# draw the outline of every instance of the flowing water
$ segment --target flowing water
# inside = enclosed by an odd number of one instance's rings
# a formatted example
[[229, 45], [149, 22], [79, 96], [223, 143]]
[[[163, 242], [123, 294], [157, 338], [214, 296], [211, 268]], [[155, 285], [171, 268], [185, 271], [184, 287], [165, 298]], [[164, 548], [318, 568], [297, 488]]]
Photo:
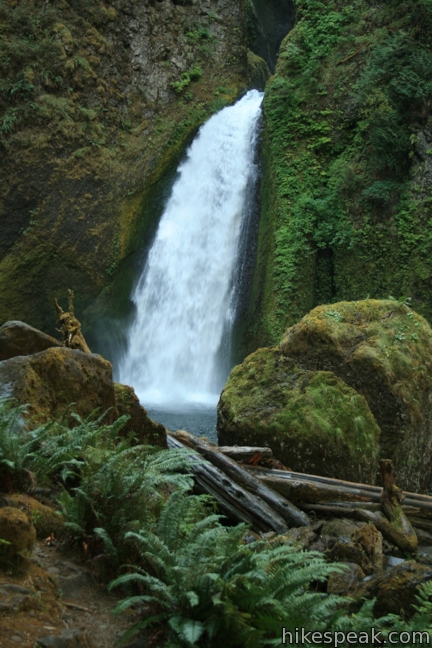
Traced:
[[121, 382], [132, 385], [151, 416], [171, 429], [185, 428], [193, 432], [215, 437], [215, 406], [230, 369], [230, 339], [236, 311], [240, 243], [247, 219], [257, 174], [255, 155], [262, 93], [252, 90], [234, 105], [223, 109], [202, 126], [178, 171], [178, 176], [168, 200], [146, 263], [133, 295], [136, 311], [136, 319], [129, 332], [128, 350], [119, 368]]

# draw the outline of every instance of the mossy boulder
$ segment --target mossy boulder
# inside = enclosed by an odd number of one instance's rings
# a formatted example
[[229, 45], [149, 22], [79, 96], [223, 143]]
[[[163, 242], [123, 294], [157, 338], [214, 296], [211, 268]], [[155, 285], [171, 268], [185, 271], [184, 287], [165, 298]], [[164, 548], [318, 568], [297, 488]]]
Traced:
[[431, 471], [432, 443], [432, 330], [428, 323], [405, 303], [394, 300], [369, 300], [318, 306], [287, 331], [280, 345], [280, 352], [305, 371], [332, 371], [358, 394], [363, 395], [381, 431], [380, 442], [380, 457], [394, 460], [398, 485], [405, 489], [417, 491], [427, 487]]
[[101, 414], [110, 408], [106, 418], [107, 423], [117, 419], [117, 413], [111, 364], [100, 356], [62, 347], [55, 347], [29, 356], [18, 356], [0, 362], [0, 396], [16, 399], [19, 404], [29, 404], [28, 413], [40, 421], [62, 417], [69, 405], [73, 403], [69, 411], [74, 411], [85, 419], [97, 408]]
[[0, 508], [0, 563], [6, 563], [15, 562], [19, 554], [24, 554], [30, 551], [36, 539], [36, 532], [25, 513], [14, 507], [7, 507]]
[[331, 371], [312, 371], [300, 368], [295, 361], [284, 356], [279, 349], [263, 348], [250, 355], [244, 362], [232, 371], [227, 384], [221, 395], [218, 407], [218, 437], [220, 445], [251, 445], [271, 447], [276, 457], [293, 470], [364, 482], [374, 483], [377, 467], [380, 431], [364, 397], [349, 386]]
[[43, 504], [31, 496], [15, 493], [16, 494], [7, 495], [5, 499], [9, 506], [20, 510], [28, 515], [39, 539], [45, 539], [53, 533], [56, 538], [60, 537], [64, 530], [64, 519], [62, 515], [52, 507]]
[[127, 414], [130, 418], [121, 432], [122, 436], [133, 432], [139, 443], [163, 447], [167, 448], [166, 434], [166, 430], [163, 425], [155, 422], [147, 415], [147, 412], [141, 404], [132, 387], [118, 383], [114, 383], [114, 388], [117, 408], [119, 416]]
[[25, 323], [20, 321], [9, 321], [0, 326], [0, 361], [8, 359], [12, 357], [23, 355], [30, 355], [57, 346], [63, 346], [63, 343]]
[[406, 619], [412, 616], [415, 611], [413, 606], [418, 604], [417, 597], [422, 585], [432, 579], [432, 569], [412, 561], [406, 561], [401, 564], [374, 575], [369, 580], [361, 582], [354, 592], [350, 593], [356, 600], [356, 604], [353, 604], [353, 609], [358, 608], [365, 599], [376, 599], [373, 611], [376, 617], [391, 613], [398, 615], [403, 614]]

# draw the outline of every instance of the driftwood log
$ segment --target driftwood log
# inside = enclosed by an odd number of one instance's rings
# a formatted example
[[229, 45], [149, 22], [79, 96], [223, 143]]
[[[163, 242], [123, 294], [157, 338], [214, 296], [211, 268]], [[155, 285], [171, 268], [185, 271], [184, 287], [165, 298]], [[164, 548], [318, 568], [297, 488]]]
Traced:
[[234, 446], [218, 446], [218, 451], [236, 461], [248, 461], [258, 456], [262, 459], [270, 459], [273, 455], [271, 448], [265, 447]]
[[[213, 496], [217, 502], [220, 510], [232, 519], [249, 524], [256, 532], [263, 532], [274, 531], [281, 534], [288, 532], [288, 526], [282, 517], [265, 502], [245, 489], [223, 472], [213, 465], [205, 461], [196, 453], [191, 454], [191, 463], [189, 468], [201, 490]], [[186, 447], [183, 443], [173, 435], [167, 434], [168, 447], [175, 448]]]
[[174, 436], [177, 440], [200, 453], [201, 455], [235, 481], [240, 486], [250, 493], [252, 493], [268, 504], [289, 526], [308, 526], [310, 522], [306, 514], [281, 495], [264, 484], [252, 474], [247, 472], [238, 464], [234, 460], [223, 454], [215, 447], [191, 434], [185, 431], [177, 431]]
[[73, 290], [68, 290], [68, 311], [64, 312], [55, 297], [54, 300], [55, 307], [57, 311], [60, 328], [55, 330], [62, 333], [65, 346], [73, 349], [77, 349], [87, 353], [91, 353], [90, 349], [87, 344], [81, 331], [81, 324], [74, 314], [74, 308], [73, 304], [74, 294]]
[[218, 447], [187, 432], [180, 431], [168, 436], [168, 446], [173, 447], [187, 447], [194, 450], [208, 461], [200, 463], [195, 453], [192, 470], [202, 490], [214, 496], [222, 510], [232, 518], [249, 523], [257, 531], [273, 530], [283, 534], [289, 526], [306, 526], [311, 523], [306, 513], [325, 516], [351, 517], [355, 519], [373, 523], [385, 538], [404, 551], [415, 552], [418, 542], [414, 527], [432, 530], [432, 497], [414, 493], [403, 493], [396, 485], [391, 460], [380, 461], [383, 488], [375, 486], [294, 472], [264, 468], [260, 466], [240, 465], [231, 457], [241, 458], [243, 462], [259, 454], [265, 448], [241, 447]]

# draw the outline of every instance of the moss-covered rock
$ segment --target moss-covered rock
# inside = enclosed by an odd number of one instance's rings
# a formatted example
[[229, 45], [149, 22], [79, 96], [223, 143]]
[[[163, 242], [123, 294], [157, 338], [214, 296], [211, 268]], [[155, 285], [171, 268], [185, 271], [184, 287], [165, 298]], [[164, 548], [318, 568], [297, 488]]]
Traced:
[[398, 484], [405, 489], [417, 491], [427, 486], [431, 468], [432, 454], [432, 331], [426, 320], [411, 310], [408, 305], [392, 300], [363, 300], [356, 302], [342, 302], [315, 308], [298, 323], [287, 330], [280, 346], [281, 353], [300, 365], [304, 370], [323, 371], [332, 371], [359, 394], [363, 395], [381, 430], [380, 445], [380, 458], [390, 458], [394, 461]]
[[402, 613], [406, 619], [413, 615], [415, 605], [419, 603], [416, 598], [422, 585], [432, 579], [432, 569], [412, 561], [407, 561], [403, 563], [377, 574], [373, 575], [368, 581], [360, 583], [354, 592], [350, 593], [358, 603], [353, 605], [353, 609], [360, 606], [364, 599], [376, 599], [373, 611], [377, 617], [390, 613], [398, 615]]
[[248, 51], [247, 62], [247, 74], [248, 86], [263, 91], [265, 88], [266, 83], [269, 78], [271, 73], [265, 60], [251, 51]]
[[373, 483], [376, 475], [380, 431], [364, 397], [359, 394], [331, 371], [311, 371], [302, 368], [293, 360], [285, 356], [277, 349], [264, 348], [255, 352], [232, 371], [227, 384], [222, 392], [218, 407], [218, 438], [221, 445], [267, 445], [271, 447], [276, 457], [293, 470]]
[[164, 425], [154, 422], [147, 414], [147, 412], [141, 404], [132, 387], [118, 383], [114, 383], [114, 388], [117, 408], [119, 416], [126, 415], [131, 417], [121, 432], [122, 435], [133, 433], [139, 443], [167, 448], [166, 431]]
[[59, 538], [64, 530], [64, 518], [59, 512], [52, 508], [43, 504], [31, 496], [16, 493], [9, 495], [5, 498], [9, 506], [17, 508], [26, 513], [29, 517], [36, 531], [38, 539], [44, 539], [54, 534], [56, 538]]
[[111, 364], [100, 356], [66, 348], [56, 347], [28, 356], [19, 356], [0, 362], [0, 395], [16, 399], [19, 404], [29, 404], [28, 413], [42, 421], [61, 417], [72, 402], [69, 411], [75, 411], [82, 417], [87, 417], [97, 408], [101, 414], [110, 408], [106, 420], [111, 423], [117, 416]]
[[36, 539], [36, 532], [25, 513], [14, 507], [7, 506], [0, 508], [0, 563], [6, 564], [15, 563], [20, 555], [24, 554], [30, 551]]

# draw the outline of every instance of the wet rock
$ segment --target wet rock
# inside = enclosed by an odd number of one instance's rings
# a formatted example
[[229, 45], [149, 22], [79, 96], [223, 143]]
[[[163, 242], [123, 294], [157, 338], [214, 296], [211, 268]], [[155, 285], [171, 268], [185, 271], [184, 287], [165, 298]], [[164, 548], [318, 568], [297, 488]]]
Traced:
[[102, 413], [111, 408], [106, 418], [107, 422], [113, 421], [117, 416], [111, 364], [100, 356], [66, 348], [56, 347], [25, 357], [16, 357], [0, 362], [0, 394], [16, 399], [20, 404], [30, 403], [28, 413], [40, 420], [62, 417], [67, 407], [74, 402], [71, 410], [76, 412], [83, 418], [88, 417], [96, 408]]
[[57, 346], [64, 346], [61, 342], [23, 322], [19, 321], [10, 321], [3, 324], [0, 328], [0, 361], [8, 359], [17, 356], [26, 356]]
[[247, 56], [247, 80], [249, 88], [255, 88], [261, 91], [264, 91], [266, 83], [271, 75], [270, 71], [266, 62], [264, 59], [249, 50]]
[[149, 417], [146, 410], [140, 403], [132, 387], [114, 382], [115, 398], [119, 416], [126, 415], [130, 416], [129, 420], [121, 431], [122, 436], [126, 436], [133, 431], [139, 443], [163, 447], [167, 448], [166, 434], [166, 430], [163, 425], [155, 422]]
[[270, 446], [277, 459], [293, 470], [373, 484], [376, 474], [380, 432], [364, 397], [357, 393], [331, 371], [312, 371], [301, 369], [296, 362], [283, 356], [278, 349], [263, 348], [258, 350], [246, 358], [242, 364], [234, 368], [221, 395], [218, 407], [218, 440], [220, 445], [233, 445]]
[[381, 430], [380, 443], [380, 456], [394, 461], [398, 484], [401, 488], [417, 492], [427, 487], [432, 464], [432, 331], [425, 319], [413, 311], [406, 305], [395, 300], [370, 300], [343, 302], [320, 306], [311, 311], [295, 325], [288, 329], [280, 345], [281, 353], [295, 362], [304, 370], [331, 371], [358, 393], [364, 396], [375, 419]]
[[366, 524], [345, 518], [335, 518], [325, 522], [320, 533], [324, 535], [339, 537], [345, 537], [350, 538], [352, 533]]
[[345, 596], [355, 588], [365, 576], [364, 572], [358, 564], [354, 563], [344, 563], [347, 569], [342, 572], [333, 572], [329, 577], [327, 587], [327, 593]]
[[380, 573], [371, 576], [359, 585], [352, 594], [356, 599], [359, 606], [362, 598], [370, 599], [376, 598], [374, 609], [374, 616], [382, 616], [389, 613], [400, 614], [410, 617], [414, 612], [413, 605], [417, 604], [416, 596], [422, 584], [432, 579], [432, 568], [421, 565], [413, 561], [405, 561], [405, 562]]
[[292, 543], [296, 545], [302, 549], [306, 549], [317, 537], [316, 533], [312, 527], [299, 527], [290, 529], [287, 533], [277, 537], [278, 541], [283, 540], [281, 541]]
[[432, 546], [421, 546], [423, 547], [419, 547], [416, 553], [416, 560], [420, 563], [426, 565], [432, 565]]
[[351, 538], [354, 544], [360, 547], [364, 554], [365, 558], [362, 566], [366, 574], [367, 573], [382, 571], [384, 563], [383, 552], [383, 539], [382, 535], [373, 524], [366, 524], [352, 533]]
[[25, 513], [14, 507], [4, 507], [0, 509], [0, 539], [5, 542], [0, 542], [0, 562], [6, 563], [10, 561], [14, 562], [19, 554], [22, 554], [30, 551], [36, 539], [36, 532]]
[[344, 537], [339, 538], [332, 547], [330, 546], [326, 553], [326, 557], [332, 562], [337, 562], [354, 563], [360, 566], [365, 574], [370, 574], [383, 569], [383, 554], [382, 547], [383, 539], [381, 534], [373, 524], [366, 524], [354, 531], [351, 535], [351, 539]]
[[365, 560], [365, 557], [361, 548], [350, 540], [341, 537], [331, 548], [326, 551], [326, 557], [331, 562], [355, 563], [361, 567], [365, 573], [372, 573], [371, 565], [368, 560]]
[[47, 648], [95, 648], [95, 645], [92, 639], [88, 633], [77, 629], [65, 629], [60, 635], [48, 636], [37, 640], [36, 647]]

